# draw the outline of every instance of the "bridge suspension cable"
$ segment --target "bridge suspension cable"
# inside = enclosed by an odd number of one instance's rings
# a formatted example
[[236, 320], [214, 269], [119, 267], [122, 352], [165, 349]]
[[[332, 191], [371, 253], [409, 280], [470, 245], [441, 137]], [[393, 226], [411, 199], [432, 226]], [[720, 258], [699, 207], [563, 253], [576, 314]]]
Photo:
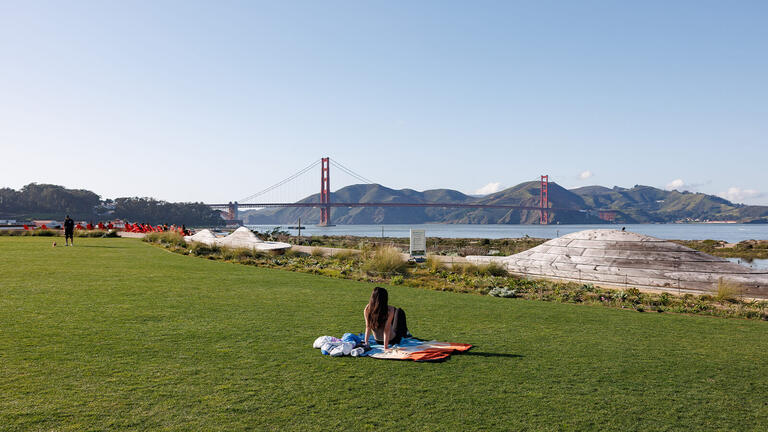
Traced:
[[321, 160], [316, 160], [311, 164], [290, 176], [271, 186], [265, 189], [255, 193], [239, 201], [240, 202], [246, 202], [252, 200], [273, 190], [291, 181], [304, 174], [313, 168], [320, 164]]
[[338, 161], [331, 159], [332, 164], [336, 167], [340, 169], [349, 175], [365, 183], [370, 184], [376, 183], [375, 182], [361, 175], [346, 167]]

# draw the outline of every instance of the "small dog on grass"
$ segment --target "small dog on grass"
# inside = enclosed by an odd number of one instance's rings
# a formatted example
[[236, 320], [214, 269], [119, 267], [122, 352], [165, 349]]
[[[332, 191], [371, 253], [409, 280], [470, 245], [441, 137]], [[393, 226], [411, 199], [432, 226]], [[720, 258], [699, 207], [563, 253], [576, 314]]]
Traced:
[[53, 241], [52, 247], [56, 247], [57, 245], [56, 241]]

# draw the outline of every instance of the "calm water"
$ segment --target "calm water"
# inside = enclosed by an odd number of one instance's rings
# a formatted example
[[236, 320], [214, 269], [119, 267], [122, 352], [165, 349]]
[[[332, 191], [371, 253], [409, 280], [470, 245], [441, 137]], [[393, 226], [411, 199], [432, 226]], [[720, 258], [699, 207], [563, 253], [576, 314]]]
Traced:
[[746, 266], [754, 269], [763, 270], [768, 270], [768, 259], [755, 259], [750, 261], [740, 258], [725, 258], [732, 262]]
[[[620, 229], [622, 225], [488, 225], [466, 224], [398, 224], [394, 225], [342, 225], [330, 227], [320, 227], [309, 225], [302, 230], [302, 235], [348, 235], [374, 237], [379, 236], [394, 237], [408, 237], [410, 229], [425, 229], [427, 237], [462, 238], [517, 238], [527, 236], [541, 238], [553, 238], [574, 232], [590, 229]], [[748, 239], [768, 240], [768, 224], [630, 224], [625, 226], [626, 230], [664, 239], [695, 240], [709, 239], [722, 240], [733, 243]], [[249, 228], [261, 231], [274, 229], [277, 225], [249, 225]], [[296, 236], [298, 230], [285, 230]]]

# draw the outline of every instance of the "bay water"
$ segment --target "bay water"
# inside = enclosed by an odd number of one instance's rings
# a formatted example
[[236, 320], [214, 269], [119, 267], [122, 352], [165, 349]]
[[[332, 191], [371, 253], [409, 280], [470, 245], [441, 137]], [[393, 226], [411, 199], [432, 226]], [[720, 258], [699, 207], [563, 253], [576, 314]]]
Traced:
[[[409, 229], [424, 229], [428, 237], [457, 238], [519, 238], [527, 236], [537, 238], [554, 238], [578, 231], [593, 229], [619, 229], [623, 227], [629, 231], [669, 240], [702, 240], [706, 239], [719, 240], [734, 243], [745, 240], [768, 240], [768, 224], [643, 224], [609, 225], [604, 224], [588, 225], [529, 225], [479, 224], [386, 224], [384, 225], [342, 225], [323, 227], [312, 225], [302, 226], [301, 234], [306, 236], [325, 235], [334, 236], [345, 235], [369, 237], [409, 237]], [[261, 231], [269, 231], [278, 227], [296, 236], [299, 230], [286, 228], [294, 225], [248, 225], [249, 228]]]

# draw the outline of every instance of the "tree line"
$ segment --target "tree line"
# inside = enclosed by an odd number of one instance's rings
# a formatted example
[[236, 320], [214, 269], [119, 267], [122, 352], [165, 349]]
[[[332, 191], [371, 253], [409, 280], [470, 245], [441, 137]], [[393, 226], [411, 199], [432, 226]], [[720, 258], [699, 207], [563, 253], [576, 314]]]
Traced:
[[215, 226], [225, 224], [219, 213], [202, 203], [173, 203], [147, 198], [132, 197], [134, 198], [117, 198], [114, 202], [114, 214], [122, 219], [155, 225], [160, 224], [171, 224], [193, 226]]
[[81, 189], [70, 189], [57, 185], [31, 183], [18, 190], [7, 188], [0, 188], [0, 216], [5, 219], [46, 218], [60, 220], [67, 214], [78, 220], [95, 220], [122, 219], [130, 221], [153, 224], [171, 224], [193, 226], [215, 226], [224, 224], [219, 212], [211, 209], [202, 203], [173, 203], [145, 197], [126, 197], [103, 200], [94, 192]]

